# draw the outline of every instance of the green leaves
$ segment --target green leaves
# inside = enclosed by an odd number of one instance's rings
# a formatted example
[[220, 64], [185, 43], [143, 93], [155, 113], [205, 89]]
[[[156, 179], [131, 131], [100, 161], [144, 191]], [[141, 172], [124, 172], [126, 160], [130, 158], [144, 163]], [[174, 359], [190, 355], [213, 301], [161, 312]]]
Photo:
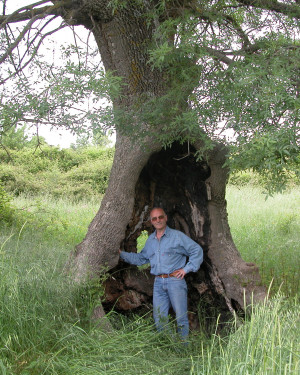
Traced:
[[[16, 79], [14, 88], [10, 88], [1, 96], [0, 126], [5, 127], [24, 121], [36, 124], [44, 122], [53, 126], [65, 126], [83, 136], [93, 129], [101, 128], [104, 133], [113, 127], [140, 143], [149, 136], [157, 138], [164, 147], [175, 141], [191, 142], [200, 137], [204, 142], [209, 149], [214, 141], [223, 142], [230, 146], [229, 162], [233, 168], [252, 168], [263, 173], [270, 173], [270, 180], [283, 181], [284, 175], [297, 169], [299, 138], [298, 132], [300, 99], [299, 63], [300, 59], [299, 24], [287, 9], [294, 9], [289, 3], [275, 10], [262, 3], [249, 5], [232, 1], [181, 2], [160, 0], [154, 2], [113, 0], [108, 5], [120, 26], [128, 21], [128, 14], [132, 14], [132, 18], [139, 29], [139, 33], [126, 36], [140, 51], [144, 59], [140, 71], [150, 75], [143, 78], [146, 84], [137, 94], [127, 89], [130, 84], [130, 65], [135, 56], [130, 56], [130, 51], [120, 51], [120, 60], [115, 66], [118, 72], [104, 72], [96, 46], [93, 50], [90, 43], [70, 45], [62, 48], [62, 56], [55, 66], [37, 55], [27, 73], [36, 78], [32, 81], [23, 77]], [[2, 34], [1, 47], [8, 41]], [[160, 87], [151, 87], [156, 78]], [[112, 101], [117, 105], [112, 110]], [[6, 69], [14, 69], [13, 64]], [[120, 68], [123, 63], [129, 66]]]
[[284, 190], [286, 183], [291, 177], [295, 177], [299, 182], [300, 174], [300, 160], [299, 145], [297, 142], [297, 133], [294, 128], [288, 129], [276, 129], [271, 127], [263, 133], [257, 133], [250, 139], [239, 137], [235, 145], [231, 147], [231, 155], [228, 163], [233, 171], [251, 169], [257, 172], [264, 177], [265, 182], [265, 187], [270, 194], [276, 191], [280, 191]]
[[[80, 134], [85, 133], [90, 133], [92, 129], [102, 127], [106, 131], [113, 128], [112, 120], [111, 101], [120, 95], [123, 80], [112, 72], [105, 72], [101, 63], [95, 59], [87, 60], [85, 53], [82, 48], [72, 45], [61, 49], [62, 54], [55, 67], [40, 56], [36, 57], [30, 69], [32, 79], [21, 76], [12, 81], [10, 86], [5, 87], [2, 93], [0, 104], [0, 131], [20, 123], [25, 122], [36, 125], [41, 124], [47, 124], [53, 127], [63, 126]], [[90, 50], [90, 56], [95, 55], [95, 51]], [[63, 65], [60, 60], [64, 61]]]
[[74, 199], [79, 200], [94, 195], [104, 194], [107, 186], [114, 154], [114, 148], [86, 147], [81, 147], [75, 150], [71, 149], [60, 149], [56, 147], [44, 145], [41, 149], [34, 150], [29, 148], [24, 148], [21, 150], [8, 150], [9, 154], [5, 151], [0, 149], [0, 184], [2, 183], [7, 192], [19, 195], [24, 193], [30, 195], [34, 194], [51, 195], [55, 197], [67, 196]]
[[11, 222], [13, 214], [13, 209], [11, 206], [11, 198], [6, 192], [0, 180], [0, 223], [4, 221], [5, 222]]

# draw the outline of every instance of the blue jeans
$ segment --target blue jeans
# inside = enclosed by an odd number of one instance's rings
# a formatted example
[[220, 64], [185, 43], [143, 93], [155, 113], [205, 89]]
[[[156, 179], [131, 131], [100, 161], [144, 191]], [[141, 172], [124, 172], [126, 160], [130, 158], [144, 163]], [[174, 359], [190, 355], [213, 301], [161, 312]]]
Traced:
[[156, 327], [158, 331], [162, 331], [168, 323], [168, 316], [170, 307], [171, 305], [176, 315], [177, 327], [178, 333], [183, 339], [187, 338], [189, 331], [189, 325], [187, 311], [187, 285], [185, 280], [173, 277], [165, 278], [155, 277], [153, 293], [153, 314]]

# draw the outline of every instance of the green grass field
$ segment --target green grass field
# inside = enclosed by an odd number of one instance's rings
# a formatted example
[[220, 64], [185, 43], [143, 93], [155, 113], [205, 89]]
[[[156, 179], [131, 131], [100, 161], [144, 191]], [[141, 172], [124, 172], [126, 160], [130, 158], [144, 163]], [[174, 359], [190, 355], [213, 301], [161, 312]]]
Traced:
[[287, 296], [294, 296], [299, 293], [300, 285], [300, 189], [293, 189], [283, 194], [277, 194], [273, 197], [266, 198], [258, 188], [244, 187], [240, 189], [236, 187], [229, 186], [227, 194], [229, 222], [234, 240], [245, 261], [254, 262], [259, 265], [264, 284], [269, 285], [272, 281], [273, 285], [272, 291], [276, 291], [280, 288]]
[[272, 298], [263, 305], [255, 307], [242, 325], [236, 326], [233, 319], [231, 333], [221, 336], [216, 334], [209, 337], [203, 332], [191, 335], [190, 344], [187, 348], [170, 337], [155, 332], [151, 317], [137, 317], [131, 322], [112, 312], [110, 318], [116, 327], [114, 332], [103, 332], [92, 325], [89, 318], [94, 304], [92, 292], [87, 288], [74, 285], [71, 278], [62, 271], [69, 253], [84, 236], [88, 225], [99, 206], [98, 201], [75, 203], [63, 199], [54, 201], [47, 197], [30, 199], [20, 197], [13, 202], [18, 208], [18, 229], [1, 226], [0, 234], [0, 374], [48, 375], [144, 374], [235, 375], [298, 374], [300, 370], [299, 345], [299, 262], [299, 216], [300, 190], [295, 188], [289, 192], [266, 200], [257, 188], [243, 187], [229, 187], [227, 193], [229, 220], [235, 241], [245, 261], [254, 261], [259, 265], [264, 282], [268, 285], [273, 279]]

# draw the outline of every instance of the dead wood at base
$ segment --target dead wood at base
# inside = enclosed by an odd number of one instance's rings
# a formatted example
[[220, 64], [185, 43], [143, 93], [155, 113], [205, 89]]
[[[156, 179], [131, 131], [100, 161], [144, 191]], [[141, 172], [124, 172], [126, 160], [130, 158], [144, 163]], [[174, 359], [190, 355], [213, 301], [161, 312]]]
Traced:
[[[127, 252], [136, 251], [137, 239], [143, 231], [151, 232], [152, 228], [148, 219], [151, 208], [159, 206], [165, 209], [168, 215], [168, 225], [185, 233], [201, 245], [204, 251], [204, 262], [199, 272], [190, 274], [186, 277], [189, 293], [188, 305], [190, 325], [192, 329], [198, 329], [204, 325], [208, 328], [220, 316], [220, 321], [227, 322], [234, 312], [242, 313], [245, 304], [264, 300], [266, 293], [265, 288], [261, 284], [258, 268], [252, 263], [247, 263], [243, 261], [232, 240], [227, 218], [225, 195], [225, 189], [227, 178], [227, 171], [222, 167], [224, 162], [224, 149], [216, 147], [208, 161], [197, 161], [194, 156], [195, 148], [191, 148], [190, 153], [186, 152], [186, 145], [175, 144], [170, 148], [153, 154], [141, 172], [135, 188], [135, 199], [133, 211], [121, 245]], [[105, 299], [103, 304], [106, 310], [113, 308], [126, 314], [133, 311], [143, 313], [152, 309], [152, 296], [153, 276], [145, 269], [140, 270], [136, 267], [121, 262], [109, 272], [113, 275], [105, 282]]]

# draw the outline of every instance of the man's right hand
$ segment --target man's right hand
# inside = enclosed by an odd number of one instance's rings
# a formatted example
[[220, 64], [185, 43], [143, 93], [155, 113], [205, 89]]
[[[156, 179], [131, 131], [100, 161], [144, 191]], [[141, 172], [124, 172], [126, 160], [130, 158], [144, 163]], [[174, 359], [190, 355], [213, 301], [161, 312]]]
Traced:
[[186, 274], [186, 273], [183, 268], [178, 270], [177, 270], [172, 273], [177, 278], [183, 279]]

